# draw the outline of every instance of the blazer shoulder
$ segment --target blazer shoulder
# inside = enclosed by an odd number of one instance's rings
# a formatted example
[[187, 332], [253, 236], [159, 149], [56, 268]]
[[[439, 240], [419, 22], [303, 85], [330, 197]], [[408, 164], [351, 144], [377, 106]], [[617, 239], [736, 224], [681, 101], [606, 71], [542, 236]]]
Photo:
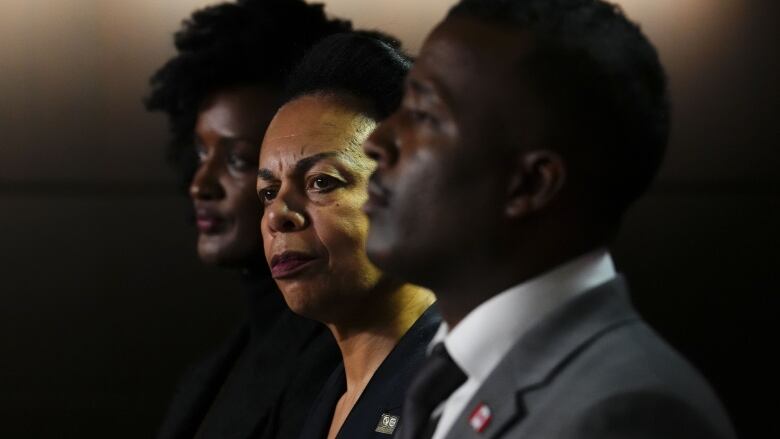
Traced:
[[[732, 438], [733, 430], [722, 406], [712, 390], [701, 375], [642, 320], [631, 305], [625, 283], [619, 278], [579, 296], [551, 314], [521, 338], [482, 385], [461, 416], [459, 432], [469, 431], [468, 416], [472, 409], [486, 403], [492, 409], [492, 437], [538, 437], [555, 438], [592, 437], [577, 435], [578, 431], [601, 431], [607, 437], [642, 438], [653, 437], [653, 419], [666, 426], [680, 423], [680, 430], [673, 430], [683, 436], [686, 431], [713, 431], [706, 438]], [[617, 432], [613, 437], [606, 434], [613, 430]], [[564, 431], [573, 432], [567, 437]]]
[[569, 422], [565, 423], [565, 427], [559, 436], [562, 439], [651, 439], [655, 438], [678, 439], [698, 438], [703, 439], [735, 439], [736, 437], [730, 427], [719, 426], [688, 401], [672, 394], [646, 389], [610, 395], [593, 403]]
[[548, 385], [551, 399], [562, 398], [565, 393], [584, 402], [580, 407], [569, 405], [580, 416], [586, 430], [606, 429], [603, 434], [615, 429], [617, 437], [634, 437], [624, 435], [630, 430], [638, 433], [649, 432], [647, 437], [671, 437], [732, 438], [734, 433], [725, 409], [712, 388], [702, 375], [651, 328], [640, 320], [605, 333], [570, 361]]

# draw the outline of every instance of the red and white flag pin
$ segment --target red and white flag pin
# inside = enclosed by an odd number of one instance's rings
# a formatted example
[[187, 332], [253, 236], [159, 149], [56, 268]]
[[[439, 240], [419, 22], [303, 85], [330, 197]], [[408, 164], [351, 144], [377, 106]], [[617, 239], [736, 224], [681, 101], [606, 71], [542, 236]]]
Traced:
[[481, 433], [486, 429], [492, 419], [492, 412], [489, 406], [483, 403], [479, 403], [473, 411], [469, 417], [469, 423], [476, 432]]

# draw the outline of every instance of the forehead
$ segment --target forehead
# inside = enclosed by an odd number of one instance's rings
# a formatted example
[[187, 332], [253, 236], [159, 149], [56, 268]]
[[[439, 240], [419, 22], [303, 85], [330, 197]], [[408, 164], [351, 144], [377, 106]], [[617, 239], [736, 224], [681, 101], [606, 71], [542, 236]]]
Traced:
[[276, 109], [277, 94], [273, 91], [262, 87], [245, 86], [225, 89], [216, 91], [210, 94], [201, 104], [195, 129], [214, 128], [230, 131], [244, 131], [248, 129], [261, 132]]
[[518, 73], [524, 56], [532, 47], [532, 36], [527, 32], [504, 25], [485, 22], [477, 19], [456, 16], [448, 18], [436, 27], [426, 40], [419, 57], [410, 74], [412, 79], [432, 82], [453, 104], [476, 105], [489, 103], [494, 99], [507, 96], [521, 87]]
[[359, 110], [358, 105], [352, 104], [347, 100], [329, 96], [312, 95], [298, 98], [286, 104], [278, 110], [267, 130], [261, 151], [261, 158], [269, 158], [284, 153], [302, 157], [321, 152], [345, 150], [357, 142], [358, 146], [374, 127], [374, 121]]

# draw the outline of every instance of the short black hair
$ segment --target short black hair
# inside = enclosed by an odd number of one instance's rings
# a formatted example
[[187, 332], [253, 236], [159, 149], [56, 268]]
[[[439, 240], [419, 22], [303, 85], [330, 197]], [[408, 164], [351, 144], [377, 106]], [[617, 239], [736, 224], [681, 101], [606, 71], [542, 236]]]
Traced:
[[547, 139], [578, 159], [582, 166], [578, 171], [594, 184], [599, 200], [609, 213], [619, 218], [628, 206], [646, 191], [659, 169], [667, 144], [670, 126], [669, 115], [670, 109], [665, 75], [655, 48], [642, 33], [640, 27], [629, 20], [617, 6], [601, 0], [462, 0], [449, 11], [449, 16], [462, 16], [505, 25], [531, 34], [534, 42], [532, 50], [523, 59], [522, 74], [553, 117], [546, 132]]
[[150, 79], [151, 92], [144, 102], [149, 111], [162, 111], [167, 113], [171, 135], [167, 153], [168, 160], [180, 169], [183, 187], [189, 184], [197, 166], [197, 158], [192, 144], [194, 127], [201, 104], [208, 95], [221, 89], [237, 86], [258, 85], [282, 91], [288, 74], [310, 47], [325, 36], [350, 30], [351, 22], [327, 18], [321, 4], [308, 4], [301, 0], [239, 0], [235, 3], [223, 3], [196, 10], [173, 37], [177, 54], [163, 65]]
[[369, 104], [372, 117], [381, 120], [393, 113], [398, 106], [403, 95], [403, 81], [412, 64], [412, 58], [404, 53], [398, 40], [390, 35], [375, 31], [355, 31], [329, 36], [311, 48], [291, 74], [284, 95], [283, 104], [302, 96], [321, 93], [344, 93]]

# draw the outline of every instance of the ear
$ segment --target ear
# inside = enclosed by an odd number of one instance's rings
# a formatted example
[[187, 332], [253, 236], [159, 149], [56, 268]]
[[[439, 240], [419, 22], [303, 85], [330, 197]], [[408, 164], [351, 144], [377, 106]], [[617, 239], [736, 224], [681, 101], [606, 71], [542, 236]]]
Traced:
[[560, 155], [552, 151], [546, 150], [539, 150], [528, 152], [524, 152], [516, 156], [516, 162], [510, 176], [505, 208], [505, 213], [509, 219], [519, 219], [544, 209], [553, 201], [563, 188], [566, 178], [566, 168], [565, 163]]

